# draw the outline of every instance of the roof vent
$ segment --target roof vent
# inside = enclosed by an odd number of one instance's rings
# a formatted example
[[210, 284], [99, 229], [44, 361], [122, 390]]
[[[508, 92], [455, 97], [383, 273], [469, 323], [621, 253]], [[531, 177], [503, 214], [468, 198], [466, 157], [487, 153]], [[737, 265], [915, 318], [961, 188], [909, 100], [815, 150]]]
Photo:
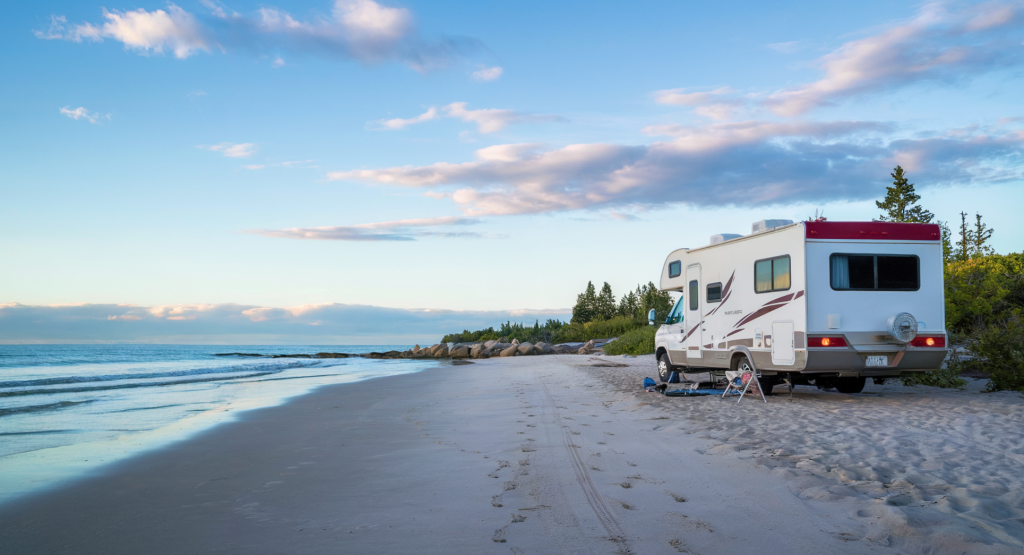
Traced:
[[757, 233], [766, 231], [778, 227], [789, 225], [795, 223], [791, 220], [779, 219], [765, 219], [752, 224], [752, 233]]
[[723, 242], [742, 237], [740, 234], [722, 233], [724, 234], [720, 234], [712, 235], [710, 239], [710, 244], [715, 245]]

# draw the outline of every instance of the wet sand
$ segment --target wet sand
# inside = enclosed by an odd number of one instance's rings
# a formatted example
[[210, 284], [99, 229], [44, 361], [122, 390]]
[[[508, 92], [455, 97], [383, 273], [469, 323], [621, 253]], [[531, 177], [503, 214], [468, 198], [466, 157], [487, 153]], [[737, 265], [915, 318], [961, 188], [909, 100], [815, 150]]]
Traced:
[[[279, 407], [258, 410], [172, 446], [104, 468], [101, 474], [0, 507], [0, 544], [4, 553], [646, 553], [872, 553], [945, 552], [927, 539], [902, 533], [897, 522], [861, 512], [880, 505], [865, 496], [804, 495], [800, 479], [825, 480], [814, 487], [842, 485], [835, 477], [804, 475], [798, 465], [770, 465], [749, 453], [767, 446], [743, 423], [770, 408], [800, 405], [775, 399], [765, 408], [744, 400], [742, 409], [720, 399], [673, 399], [643, 392], [634, 378], [653, 368], [653, 360], [551, 356], [494, 359], [351, 384], [326, 386]], [[1012, 543], [964, 535], [972, 553], [1020, 552]], [[1004, 527], [1010, 542], [1020, 528]], [[779, 438], [795, 437], [793, 431], [780, 429]], [[824, 401], [817, 397], [805, 402], [809, 408]], [[737, 443], [738, 449], [714, 449]]]

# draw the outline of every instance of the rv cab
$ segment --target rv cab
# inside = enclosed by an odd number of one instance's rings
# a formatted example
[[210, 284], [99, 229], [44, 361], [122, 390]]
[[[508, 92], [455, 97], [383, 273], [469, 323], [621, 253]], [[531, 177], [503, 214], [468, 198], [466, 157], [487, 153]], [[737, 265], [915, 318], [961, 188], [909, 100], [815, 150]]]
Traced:
[[753, 224], [751, 235], [715, 234], [708, 246], [671, 251], [664, 263], [659, 289], [679, 293], [680, 297], [655, 337], [659, 376], [665, 382], [673, 370], [694, 381], [715, 383], [745, 360], [760, 373], [765, 391], [785, 379], [791, 384], [812, 384], [852, 393], [861, 392], [868, 377], [880, 381], [907, 372], [930, 372], [939, 368], [947, 355], [941, 237], [938, 225], [883, 222], [848, 222], [765, 220]]

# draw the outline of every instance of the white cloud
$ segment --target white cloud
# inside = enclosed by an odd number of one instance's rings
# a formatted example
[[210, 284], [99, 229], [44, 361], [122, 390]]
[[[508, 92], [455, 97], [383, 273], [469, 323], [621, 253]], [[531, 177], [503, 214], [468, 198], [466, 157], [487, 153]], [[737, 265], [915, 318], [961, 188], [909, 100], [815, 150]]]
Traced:
[[329, 180], [358, 181], [428, 189], [430, 197], [451, 199], [467, 216], [537, 213], [599, 208], [639, 207], [683, 203], [695, 206], [762, 205], [808, 201], [869, 198], [878, 194], [882, 176], [898, 163], [915, 168], [919, 180], [933, 184], [989, 183], [1024, 177], [1024, 172], [1013, 162], [1024, 155], [1024, 132], [977, 128], [924, 137], [902, 138], [891, 125], [869, 122], [794, 122], [745, 121], [698, 126], [671, 125], [646, 127], [647, 134], [670, 136], [671, 140], [640, 146], [605, 144], [579, 144], [546, 150], [536, 145], [498, 145], [477, 151], [477, 161], [332, 172], [326, 174]]
[[[443, 107], [444, 117], [454, 118], [477, 124], [478, 132], [486, 134], [499, 131], [512, 124], [559, 121], [565, 121], [560, 116], [548, 115], [526, 114], [506, 109], [488, 109], [468, 110], [466, 102], [455, 102]], [[368, 122], [365, 128], [375, 130], [399, 130], [417, 124], [441, 118], [436, 108], [431, 107], [424, 113], [412, 118], [405, 119], [397, 118]]]
[[126, 47], [147, 52], [151, 51], [161, 53], [168, 47], [178, 59], [185, 59], [198, 50], [209, 51], [211, 46], [205, 32], [194, 16], [170, 2], [166, 11], [160, 9], [149, 12], [141, 8], [131, 11], [113, 11], [103, 10], [103, 16], [108, 21], [99, 25], [94, 25], [88, 22], [66, 28], [66, 18], [62, 16], [51, 16], [51, 26], [46, 32], [36, 31], [35, 36], [45, 39], [62, 39], [77, 42], [87, 39], [100, 42], [106, 37], [122, 42]]
[[251, 156], [255, 152], [256, 146], [254, 143], [243, 143], [237, 144], [226, 142], [215, 145], [199, 145], [198, 148], [222, 153], [224, 156], [234, 158], [242, 158]]
[[366, 129], [381, 130], [398, 130], [403, 129], [409, 126], [439, 118], [436, 108], [432, 107], [418, 116], [406, 119], [398, 118], [374, 121], [366, 124]]
[[816, 64], [824, 70], [824, 77], [814, 82], [773, 93], [764, 104], [778, 115], [795, 116], [843, 98], [907, 85], [924, 81], [953, 80], [1021, 63], [1024, 58], [1020, 55], [1019, 32], [1024, 21], [1022, 3], [995, 1], [963, 7], [958, 11], [948, 11], [946, 3], [925, 4], [911, 21], [887, 29], [877, 34], [845, 43], [835, 51], [817, 60]]
[[72, 110], [68, 107], [63, 107], [58, 111], [64, 115], [75, 120], [83, 119], [94, 124], [98, 123], [100, 119], [110, 119], [110, 114], [100, 114], [95, 112], [91, 112], [83, 107], [79, 107]]
[[503, 73], [503, 68], [499, 66], [489, 67], [490, 68], [485, 67], [473, 72], [472, 77], [474, 80], [484, 82], [493, 81], [499, 79]]
[[[297, 19], [284, 10], [269, 6], [262, 7], [254, 14], [227, 13], [220, 3], [209, 0], [200, 0], [212, 16], [203, 23], [194, 15], [171, 3], [163, 10], [102, 11], [105, 22], [101, 24], [85, 23], [68, 26], [66, 16], [52, 16], [49, 29], [34, 31], [40, 39], [61, 39], [80, 42], [84, 39], [99, 41], [108, 38], [122, 42], [125, 46], [145, 53], [171, 50], [179, 58], [187, 58], [199, 50], [209, 52], [215, 48], [225, 51], [230, 48], [253, 51], [288, 52], [347, 57], [370, 63], [393, 59], [402, 60], [418, 72], [444, 66], [471, 53], [484, 50], [478, 40], [465, 38], [445, 38], [434, 41], [424, 41], [417, 36], [411, 12], [407, 8], [386, 6], [371, 0], [337, 0], [333, 3], [330, 17], [320, 17], [307, 21]], [[280, 67], [283, 60], [278, 57], [271, 67]]]
[[470, 110], [466, 108], [467, 102], [455, 102], [444, 107], [447, 116], [457, 118], [467, 122], [472, 122], [476, 124], [480, 133], [491, 133], [499, 131], [511, 124], [559, 121], [565, 121], [560, 116], [550, 115], [525, 114], [506, 109], [486, 109]]
[[411, 241], [419, 237], [437, 236], [444, 237], [480, 237], [479, 233], [465, 232], [448, 232], [426, 231], [421, 229], [442, 226], [463, 226], [477, 223], [477, 221], [458, 217], [450, 216], [433, 218], [411, 219], [345, 226], [333, 226], [298, 228], [290, 228], [274, 230], [267, 229], [247, 230], [247, 232], [268, 237], [311, 240], [350, 241]]
[[187, 93], [186, 97], [190, 100], [196, 100], [200, 98], [208, 95], [208, 93], [202, 90], [198, 90]]
[[732, 119], [738, 110], [745, 102], [735, 96], [735, 91], [729, 87], [722, 87], [709, 91], [687, 92], [683, 89], [674, 89], [655, 91], [654, 98], [657, 103], [671, 105], [693, 106], [696, 114], [718, 120], [725, 120]]
[[271, 67], [276, 68], [284, 67], [285, 63], [284, 58], [278, 57], [271, 63]]

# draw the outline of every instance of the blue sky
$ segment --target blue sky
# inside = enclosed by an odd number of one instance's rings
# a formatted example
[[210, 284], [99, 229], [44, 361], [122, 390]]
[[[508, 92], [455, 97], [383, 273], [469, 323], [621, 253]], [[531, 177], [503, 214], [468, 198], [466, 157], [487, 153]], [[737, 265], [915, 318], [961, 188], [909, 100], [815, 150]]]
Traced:
[[[289, 318], [343, 305], [461, 311], [468, 324], [502, 316], [563, 316], [587, 281], [609, 281], [617, 294], [656, 278], [668, 250], [704, 244], [714, 232], [748, 233], [751, 222], [764, 218], [804, 219], [820, 209], [832, 220], [870, 220], [895, 163], [904, 165], [928, 208], [944, 221], [979, 212], [994, 229], [997, 252], [1020, 251], [1024, 130], [1024, 6], [1019, 2], [955, 3], [863, 2], [848, 4], [519, 2], [497, 3], [330, 1], [269, 3], [196, 1], [104, 3], [38, 2], [13, 5], [0, 23], [3, 79], [0, 83], [0, 233], [4, 263], [0, 283], [7, 340], [139, 339], [122, 331], [68, 331], [59, 338], [14, 329], [13, 309], [33, 310], [38, 322], [48, 305], [136, 306], [165, 321], [169, 310], [252, 320], [253, 309], [288, 309]], [[386, 342], [400, 334], [375, 325], [366, 327], [365, 342]], [[351, 343], [354, 331], [339, 329], [316, 336]], [[136, 309], [123, 306], [107, 315], [116, 319]], [[379, 309], [379, 322], [393, 321], [395, 313]], [[74, 316], [81, 327], [100, 323]]]

